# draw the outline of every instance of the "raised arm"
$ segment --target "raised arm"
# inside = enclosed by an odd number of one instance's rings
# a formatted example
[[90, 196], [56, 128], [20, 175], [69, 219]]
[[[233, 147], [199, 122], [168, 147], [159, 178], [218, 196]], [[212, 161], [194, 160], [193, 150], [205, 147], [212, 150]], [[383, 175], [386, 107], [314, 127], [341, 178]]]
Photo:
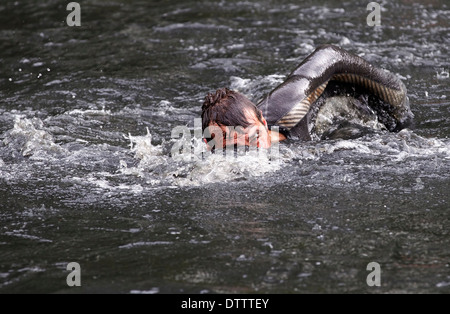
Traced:
[[262, 111], [269, 125], [276, 125], [288, 130], [296, 126], [307, 114], [311, 106], [323, 92], [329, 80], [334, 80], [353, 84], [360, 87], [377, 96], [391, 107], [389, 111], [397, 123], [397, 129], [408, 123], [412, 116], [404, 84], [393, 74], [385, 70], [375, 67], [360, 57], [332, 45], [326, 45], [318, 48], [301, 63], [287, 78], [282, 84], [277, 87], [257, 105]]

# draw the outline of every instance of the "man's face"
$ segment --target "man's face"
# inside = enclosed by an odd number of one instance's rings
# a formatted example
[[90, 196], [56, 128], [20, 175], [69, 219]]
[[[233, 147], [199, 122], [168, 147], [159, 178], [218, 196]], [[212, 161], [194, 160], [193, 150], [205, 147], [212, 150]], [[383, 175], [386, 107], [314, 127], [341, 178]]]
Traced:
[[[224, 148], [228, 146], [247, 146], [258, 147], [268, 149], [271, 145], [271, 140], [265, 119], [263, 117], [262, 122], [257, 118], [254, 112], [246, 111], [245, 115], [250, 125], [244, 129], [242, 126], [220, 126], [221, 131], [224, 135], [224, 137], [221, 145], [220, 140], [215, 135], [215, 143], [216, 147], [222, 146]], [[218, 128], [217, 124], [215, 127]]]

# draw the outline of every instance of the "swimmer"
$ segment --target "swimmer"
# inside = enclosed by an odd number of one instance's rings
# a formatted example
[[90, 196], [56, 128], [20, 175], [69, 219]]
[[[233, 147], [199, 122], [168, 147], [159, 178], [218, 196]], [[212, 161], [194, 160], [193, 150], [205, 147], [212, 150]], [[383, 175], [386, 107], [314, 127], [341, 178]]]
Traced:
[[[276, 141], [282, 141], [288, 138], [298, 138], [304, 140], [311, 140], [319, 110], [331, 96], [345, 95], [359, 103], [362, 111], [368, 110], [376, 114], [379, 121], [390, 131], [398, 131], [408, 126], [413, 118], [404, 84], [393, 74], [385, 70], [375, 67], [365, 60], [342, 49], [332, 45], [325, 45], [318, 48], [301, 63], [287, 78], [283, 83], [278, 86], [256, 105], [239, 92], [223, 88], [207, 95], [202, 106], [202, 127], [205, 139], [209, 148], [224, 148], [231, 145], [238, 146], [254, 146], [268, 149]], [[278, 132], [274, 131], [274, 127], [278, 127]]]

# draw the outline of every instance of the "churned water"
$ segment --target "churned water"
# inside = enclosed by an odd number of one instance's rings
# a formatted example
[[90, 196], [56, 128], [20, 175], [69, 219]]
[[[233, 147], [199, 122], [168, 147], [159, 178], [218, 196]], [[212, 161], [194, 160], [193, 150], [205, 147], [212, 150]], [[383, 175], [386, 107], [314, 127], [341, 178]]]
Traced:
[[[450, 292], [450, 154], [449, 31], [450, 9], [446, 0], [381, 2], [381, 26], [371, 27], [365, 22], [369, 12], [360, 1], [191, 1], [81, 1], [81, 27], [66, 25], [66, 2], [50, 1], [2, 1], [0, 8], [0, 293], [44, 292], [181, 293], [444, 293]], [[233, 87], [256, 102], [278, 84], [316, 47], [325, 43], [338, 45], [398, 75], [406, 85], [416, 124], [396, 134], [380, 129], [359, 138], [305, 142], [289, 141], [280, 145], [278, 159], [255, 153], [234, 158], [215, 155], [175, 159], [172, 150], [180, 137], [171, 133], [178, 126], [188, 128], [193, 151], [202, 150], [204, 145], [193, 135], [204, 95], [220, 87]], [[77, 261], [81, 268], [81, 287], [69, 287], [66, 282], [68, 263]], [[369, 287], [367, 264], [377, 262], [381, 269], [381, 287]]]

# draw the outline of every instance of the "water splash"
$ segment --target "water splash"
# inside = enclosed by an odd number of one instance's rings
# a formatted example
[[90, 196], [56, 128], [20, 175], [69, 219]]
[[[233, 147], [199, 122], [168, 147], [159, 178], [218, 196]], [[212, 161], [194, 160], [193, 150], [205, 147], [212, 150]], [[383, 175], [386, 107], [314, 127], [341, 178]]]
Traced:
[[192, 151], [203, 152], [201, 155], [192, 154], [179, 159], [166, 152], [174, 145], [174, 140], [157, 145], [152, 144], [152, 136], [147, 128], [147, 134], [143, 136], [136, 136], [128, 135], [127, 139], [130, 140], [130, 149], [138, 163], [130, 167], [122, 160], [120, 172], [127, 175], [133, 175], [147, 179], [147, 183], [154, 184], [160, 184], [164, 182], [179, 186], [196, 186], [209, 183], [225, 182], [236, 180], [243, 180], [248, 178], [260, 176], [268, 172], [273, 172], [280, 169], [281, 162], [276, 160], [271, 160], [270, 155], [257, 151], [250, 151], [243, 155], [233, 156], [232, 157], [221, 154], [213, 154], [208, 152], [204, 142], [196, 138], [192, 138]]
[[52, 135], [45, 130], [43, 121], [38, 118], [27, 119], [16, 115], [13, 129], [7, 132], [4, 137], [3, 143], [8, 147], [15, 150], [20, 151], [21, 155], [25, 157], [44, 158], [48, 158], [49, 156], [53, 156], [64, 153], [65, 149], [55, 143]]
[[[296, 165], [312, 166], [319, 163], [323, 164], [308, 180], [312, 182], [322, 176], [327, 177], [329, 172], [337, 173], [344, 170], [333, 166], [333, 160], [338, 161], [343, 158], [355, 161], [355, 166], [349, 165], [347, 171], [357, 169], [361, 159], [364, 158], [366, 165], [375, 169], [380, 161], [395, 171], [399, 162], [408, 162], [414, 168], [422, 167], [423, 161], [432, 159], [437, 165], [450, 159], [450, 144], [447, 139], [423, 138], [407, 128], [398, 133], [381, 132], [354, 139], [346, 139], [305, 142], [293, 141], [281, 144], [279, 158], [273, 160], [266, 154], [256, 151], [252, 151], [232, 157], [218, 153], [212, 154], [208, 152], [204, 142], [194, 137], [190, 142], [192, 151], [202, 153], [189, 155], [185, 158], [177, 158], [171, 154], [171, 149], [176, 143], [175, 139], [165, 140], [158, 144], [154, 143], [152, 134], [148, 128], [145, 135], [122, 135], [130, 143], [127, 149], [104, 144], [70, 143], [62, 146], [55, 142], [51, 126], [46, 127], [41, 119], [16, 116], [13, 128], [2, 134], [3, 140], [2, 159], [0, 159], [0, 176], [15, 181], [25, 180], [40, 168], [44, 171], [56, 171], [53, 175], [62, 177], [62, 181], [82, 186], [90, 186], [96, 194], [106, 190], [112, 196], [125, 192], [136, 194], [142, 193], [150, 189], [168, 187], [192, 187], [220, 183], [250, 180], [266, 175], [276, 175], [276, 171], [282, 171], [284, 176], [291, 177], [282, 169]], [[74, 168], [85, 170], [72, 174]], [[50, 125], [52, 120], [46, 120]]]

